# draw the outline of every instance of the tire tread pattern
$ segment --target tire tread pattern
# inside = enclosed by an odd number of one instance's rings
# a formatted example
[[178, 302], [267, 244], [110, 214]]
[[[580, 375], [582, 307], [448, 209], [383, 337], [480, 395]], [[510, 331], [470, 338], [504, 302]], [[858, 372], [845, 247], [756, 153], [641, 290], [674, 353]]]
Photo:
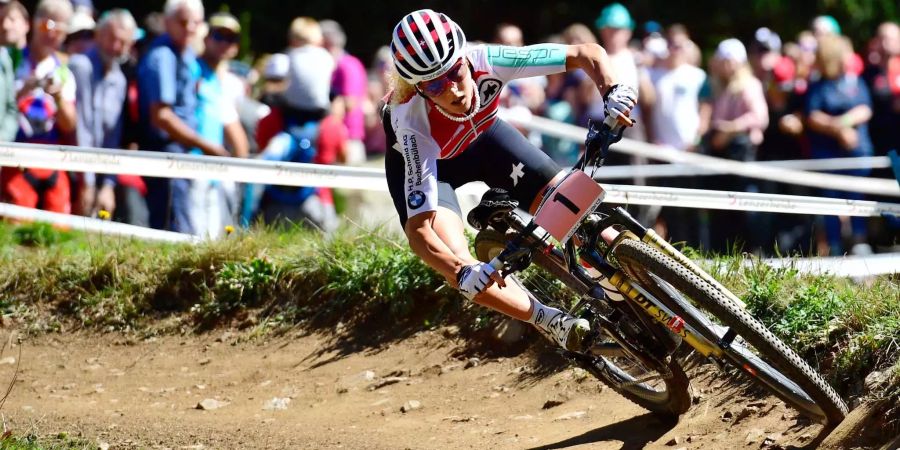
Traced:
[[752, 345], [767, 359], [801, 387], [822, 409], [830, 425], [836, 425], [847, 415], [847, 406], [834, 390], [814, 369], [755, 318], [717, 289], [683, 266], [651, 245], [635, 240], [625, 240], [614, 249], [615, 255], [624, 266], [645, 268], [674, 286], [735, 330], [746, 341]]

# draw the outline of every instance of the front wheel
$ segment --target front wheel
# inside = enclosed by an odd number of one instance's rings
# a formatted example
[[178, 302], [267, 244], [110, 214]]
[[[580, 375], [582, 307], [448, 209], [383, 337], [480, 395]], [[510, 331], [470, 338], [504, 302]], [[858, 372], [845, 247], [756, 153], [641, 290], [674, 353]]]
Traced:
[[[847, 412], [847, 406], [828, 383], [798, 355], [746, 311], [696, 274], [659, 250], [643, 242], [628, 239], [621, 242], [613, 251], [625, 273], [649, 291], [689, 325], [714, 342], [719, 342], [725, 353], [726, 360], [783, 400], [808, 416], [835, 425], [843, 419]], [[721, 321], [728, 330], [723, 333], [721, 327], [711, 322], [704, 311]]]
[[[658, 367], [648, 368], [637, 359], [621, 350], [617, 351], [613, 350], [604, 354], [575, 354], [567, 352], [566, 356], [573, 362], [627, 399], [647, 410], [659, 415], [676, 418], [688, 410], [692, 402], [689, 390], [690, 382], [678, 361], [673, 358]], [[474, 245], [477, 258], [484, 262], [490, 261], [504, 249], [508, 240], [506, 235], [492, 229], [484, 229], [476, 235]], [[534, 262], [555, 278], [561, 281], [570, 289], [576, 292], [585, 292], [584, 284], [546, 256], [537, 256]], [[606, 342], [595, 343], [595, 348], [599, 348], [603, 343], [610, 344], [609, 348], [616, 349], [611, 339], [601, 337], [597, 340]], [[597, 327], [597, 322], [592, 320], [592, 327]]]

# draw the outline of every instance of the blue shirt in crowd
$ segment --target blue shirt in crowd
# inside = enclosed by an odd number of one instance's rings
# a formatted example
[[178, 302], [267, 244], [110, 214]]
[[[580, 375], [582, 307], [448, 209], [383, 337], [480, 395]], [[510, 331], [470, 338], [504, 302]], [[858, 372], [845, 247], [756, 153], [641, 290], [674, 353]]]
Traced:
[[[226, 105], [230, 98], [225, 95], [222, 83], [214, 68], [210, 67], [204, 60], [198, 58], [199, 72], [197, 116], [198, 127], [197, 132], [205, 140], [220, 145], [224, 144], [224, 130], [225, 120], [229, 110], [234, 110], [234, 106]], [[195, 153], [200, 151], [195, 148]]]
[[174, 46], [168, 35], [163, 35], [152, 42], [147, 54], [139, 62], [137, 75], [139, 91], [139, 107], [142, 131], [141, 148], [149, 150], [160, 150], [177, 153], [185, 153], [187, 149], [171, 140], [165, 132], [152, 126], [150, 118], [150, 106], [155, 103], [161, 103], [170, 106], [175, 114], [190, 128], [196, 128], [197, 88], [199, 69], [195, 53], [189, 47], [179, 52]]
[[[77, 113], [76, 136], [78, 145], [86, 147], [120, 148], [122, 139], [124, 120], [123, 112], [127, 90], [127, 80], [118, 63], [112, 62], [107, 72], [99, 51], [96, 47], [85, 54], [73, 54], [69, 60], [69, 68], [73, 74], [76, 82], [76, 109]], [[105, 183], [115, 183], [115, 176], [101, 175]], [[85, 182], [93, 185], [95, 182], [92, 174], [85, 173]]]
[[123, 111], [127, 89], [127, 82], [125, 76], [117, 63], [112, 63], [110, 69], [106, 71], [98, 49], [94, 48], [85, 54], [75, 54], [70, 57], [69, 66], [76, 80], [77, 142], [79, 146], [110, 148], [117, 148], [121, 146], [123, 123]]
[[[858, 77], [846, 75], [840, 78], [831, 80], [823, 79], [811, 85], [807, 93], [805, 113], [809, 115], [812, 111], [819, 111], [832, 116], [842, 115], [857, 106], [864, 105], [871, 107], [872, 103], [869, 91], [862, 79]], [[829, 158], [871, 156], [873, 151], [867, 123], [862, 123], [856, 127], [859, 139], [859, 144], [857, 148], [850, 150], [845, 150], [835, 138], [812, 131], [808, 132], [812, 158]]]

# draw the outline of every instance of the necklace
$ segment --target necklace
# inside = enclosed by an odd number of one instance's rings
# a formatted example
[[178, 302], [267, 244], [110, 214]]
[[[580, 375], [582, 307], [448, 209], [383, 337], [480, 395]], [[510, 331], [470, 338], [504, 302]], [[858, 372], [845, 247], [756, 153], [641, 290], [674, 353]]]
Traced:
[[480, 96], [477, 92], [474, 93], [475, 101], [474, 108], [468, 115], [462, 116], [455, 116], [448, 112], [443, 109], [442, 107], [435, 103], [434, 105], [441, 114], [448, 119], [454, 122], [460, 123], [471, 120], [481, 109]]

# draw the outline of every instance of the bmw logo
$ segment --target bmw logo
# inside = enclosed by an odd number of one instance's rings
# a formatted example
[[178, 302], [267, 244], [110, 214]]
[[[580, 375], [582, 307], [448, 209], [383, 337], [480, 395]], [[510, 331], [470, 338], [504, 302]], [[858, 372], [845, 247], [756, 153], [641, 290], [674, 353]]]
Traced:
[[422, 191], [417, 190], [411, 192], [408, 196], [408, 206], [412, 209], [417, 209], [425, 203], [426, 197]]

